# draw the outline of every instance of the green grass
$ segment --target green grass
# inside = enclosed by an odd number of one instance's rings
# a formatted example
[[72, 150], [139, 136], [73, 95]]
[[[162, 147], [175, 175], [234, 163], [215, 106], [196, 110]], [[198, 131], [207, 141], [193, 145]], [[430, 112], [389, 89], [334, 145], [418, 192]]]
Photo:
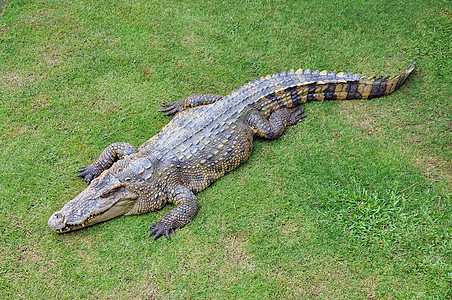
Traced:
[[[212, 1], [31, 1], [10, 0], [0, 20], [0, 298], [46, 299], [209, 298], [273, 299], [278, 298], [325, 298], [444, 299], [452, 297], [451, 224], [452, 160], [452, 46], [452, 7], [449, 1]], [[418, 67], [402, 89], [387, 97], [366, 101], [307, 103], [308, 120], [287, 130], [284, 136], [273, 142], [258, 140], [248, 162], [198, 195], [201, 210], [195, 220], [169, 242], [163, 239], [154, 242], [147, 238], [147, 228], [172, 208], [145, 215], [119, 218], [66, 235], [57, 235], [46, 226], [49, 216], [86, 187], [75, 175], [78, 168], [94, 160], [105, 147], [118, 140], [139, 145], [158, 132], [170, 119], [157, 112], [160, 103], [167, 103], [195, 92], [225, 94], [256, 77], [294, 68], [322, 69], [380, 75], [400, 73], [414, 60]]]

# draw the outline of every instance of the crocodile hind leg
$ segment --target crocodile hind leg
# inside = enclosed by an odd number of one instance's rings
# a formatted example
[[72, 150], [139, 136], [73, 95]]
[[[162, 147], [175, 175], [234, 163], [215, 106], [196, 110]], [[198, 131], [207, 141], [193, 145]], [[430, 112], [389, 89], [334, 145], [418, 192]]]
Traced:
[[137, 153], [137, 149], [131, 144], [127, 143], [118, 143], [120, 142], [112, 144], [104, 150], [96, 161], [91, 164], [83, 167], [77, 171], [81, 173], [76, 176], [81, 177], [89, 184], [93, 179], [97, 177], [105, 170], [111, 167], [116, 160], [123, 159], [125, 156]]
[[169, 241], [170, 239], [170, 233], [175, 234], [175, 229], [183, 227], [193, 220], [198, 211], [198, 206], [195, 194], [185, 186], [179, 185], [171, 190], [169, 200], [168, 202], [176, 205], [176, 207], [167, 214], [163, 219], [149, 227], [151, 230], [149, 236], [154, 235], [154, 241], [163, 235], [165, 235]]
[[284, 131], [287, 126], [294, 125], [304, 120], [307, 114], [303, 114], [304, 108], [299, 109], [297, 108], [291, 109], [285, 108], [281, 108], [271, 114], [268, 120], [267, 120], [262, 113], [257, 110], [253, 110], [249, 112], [246, 119], [247, 123], [250, 127], [254, 135], [263, 138], [270, 139], [274, 139], [280, 137]]
[[203, 105], [207, 105], [216, 102], [224, 96], [212, 94], [206, 94], [202, 95], [196, 94], [192, 94], [189, 96], [169, 104], [162, 104], [163, 108], [158, 111], [165, 112], [167, 116], [174, 115], [179, 112], [187, 109]]

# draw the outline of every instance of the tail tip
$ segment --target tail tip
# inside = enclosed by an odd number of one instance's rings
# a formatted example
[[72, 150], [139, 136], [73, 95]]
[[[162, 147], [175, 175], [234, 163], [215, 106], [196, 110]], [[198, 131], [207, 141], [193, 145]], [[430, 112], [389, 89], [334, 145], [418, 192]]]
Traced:
[[405, 72], [408, 73], [409, 73], [414, 70], [416, 66], [416, 62], [412, 62], [410, 66], [407, 68]]

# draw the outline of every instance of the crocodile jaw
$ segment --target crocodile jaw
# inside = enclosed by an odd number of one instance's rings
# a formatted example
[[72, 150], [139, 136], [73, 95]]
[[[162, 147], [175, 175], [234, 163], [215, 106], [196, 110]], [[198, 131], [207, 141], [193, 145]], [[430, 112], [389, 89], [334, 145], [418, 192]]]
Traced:
[[[108, 186], [101, 189], [95, 184], [99, 182], [94, 182], [76, 197], [65, 205], [61, 210], [54, 213], [50, 218], [48, 222], [49, 227], [59, 233], [63, 233], [76, 230], [102, 222], [128, 213], [138, 200], [139, 196], [136, 192], [132, 191], [126, 186], [113, 179]], [[115, 191], [112, 193], [108, 192]]]
[[50, 218], [47, 224], [58, 233], [63, 233], [76, 230], [102, 222], [125, 214], [130, 211], [134, 203], [127, 201], [118, 201], [115, 205], [108, 209], [102, 212], [99, 211], [91, 213], [87, 216], [75, 219], [70, 217], [66, 206], [60, 211], [54, 213]]

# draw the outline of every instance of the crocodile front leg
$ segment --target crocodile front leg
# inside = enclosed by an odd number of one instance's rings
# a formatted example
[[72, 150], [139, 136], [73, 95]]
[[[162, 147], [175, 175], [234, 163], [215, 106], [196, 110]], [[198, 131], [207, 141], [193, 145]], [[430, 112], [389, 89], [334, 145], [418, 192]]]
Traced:
[[158, 111], [165, 112], [167, 116], [174, 115], [179, 112], [187, 109], [192, 108], [203, 105], [207, 105], [215, 102], [221, 99], [224, 96], [212, 94], [207, 94], [201, 95], [197, 94], [193, 94], [189, 96], [169, 104], [162, 104], [163, 109]]
[[165, 235], [169, 241], [171, 233], [175, 234], [175, 229], [182, 228], [194, 219], [198, 211], [198, 206], [195, 194], [184, 186], [179, 185], [170, 191], [169, 203], [174, 203], [177, 207], [170, 211], [163, 219], [149, 227], [151, 230], [149, 236], [154, 235], [154, 241], [163, 235]]
[[97, 177], [105, 170], [111, 167], [116, 160], [123, 159], [125, 156], [137, 153], [137, 149], [131, 144], [127, 143], [118, 143], [120, 142], [112, 144], [104, 150], [96, 161], [91, 164], [83, 167], [77, 171], [81, 173], [76, 176], [81, 177], [89, 184], [93, 179]]
[[256, 109], [251, 110], [248, 114], [246, 119], [247, 123], [250, 127], [254, 135], [264, 138], [269, 139], [273, 139], [277, 138], [283, 134], [286, 127], [292, 125], [294, 125], [304, 120], [307, 114], [303, 114], [304, 108], [299, 109], [297, 108], [291, 109], [285, 108], [281, 108], [271, 114], [268, 121], [261, 112]]

